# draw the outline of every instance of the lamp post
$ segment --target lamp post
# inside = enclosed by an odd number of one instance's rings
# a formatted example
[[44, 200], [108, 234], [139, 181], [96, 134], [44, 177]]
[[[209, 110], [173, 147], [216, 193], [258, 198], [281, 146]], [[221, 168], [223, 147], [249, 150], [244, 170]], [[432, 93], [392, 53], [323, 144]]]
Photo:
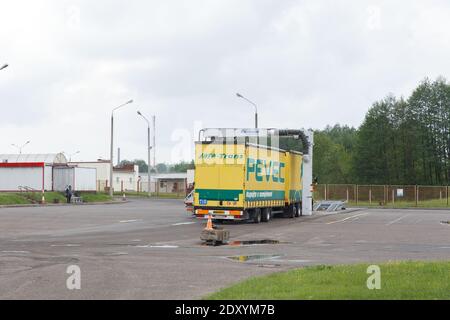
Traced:
[[19, 154], [22, 154], [22, 149], [31, 142], [29, 141], [27, 141], [27, 142], [20, 146], [15, 144], [10, 144], [13, 146], [19, 149]]
[[112, 198], [113, 194], [113, 152], [114, 152], [113, 148], [113, 144], [114, 124], [114, 111], [127, 105], [132, 103], [133, 101], [134, 100], [130, 100], [125, 103], [113, 109], [112, 108], [111, 117], [111, 132], [110, 151], [110, 181], [109, 194]]
[[8, 67], [9, 65], [8, 64], [4, 64], [4, 65], [0, 67], [0, 70], [2, 70]]
[[258, 128], [258, 112], [257, 105], [253, 102], [245, 97], [239, 93], [236, 93], [237, 97], [241, 98], [245, 100], [254, 106], [255, 110], [255, 128]]
[[80, 151], [76, 151], [75, 153], [69, 154], [69, 162], [71, 162], [71, 157], [75, 155], [80, 153]]
[[147, 123], [148, 128], [147, 132], [148, 138], [147, 136], [148, 146], [148, 188], [148, 196], [151, 197], [151, 180], [150, 182], [151, 174], [150, 170], [151, 152], [151, 147], [152, 149], [150, 142], [150, 121], [139, 111], [137, 111], [137, 114], [143, 118]]

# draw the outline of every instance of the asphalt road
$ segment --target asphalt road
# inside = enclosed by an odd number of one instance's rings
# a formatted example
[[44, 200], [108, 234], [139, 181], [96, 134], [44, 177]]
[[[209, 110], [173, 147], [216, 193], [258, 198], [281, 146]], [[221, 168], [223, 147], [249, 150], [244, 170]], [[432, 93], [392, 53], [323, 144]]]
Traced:
[[[0, 299], [196, 299], [245, 278], [307, 265], [368, 262], [373, 263], [391, 260], [450, 260], [450, 224], [440, 223], [450, 220], [450, 210], [404, 210], [368, 209], [350, 210], [334, 215], [318, 215], [293, 219], [276, 219], [267, 224], [227, 224], [223, 226], [231, 232], [232, 240], [277, 240], [279, 244], [237, 245], [210, 247], [200, 244], [199, 235], [205, 223], [188, 217], [180, 200], [132, 200], [127, 203], [107, 205], [0, 208]], [[66, 286], [67, 268], [72, 264], [81, 268], [81, 290], [68, 290]]]

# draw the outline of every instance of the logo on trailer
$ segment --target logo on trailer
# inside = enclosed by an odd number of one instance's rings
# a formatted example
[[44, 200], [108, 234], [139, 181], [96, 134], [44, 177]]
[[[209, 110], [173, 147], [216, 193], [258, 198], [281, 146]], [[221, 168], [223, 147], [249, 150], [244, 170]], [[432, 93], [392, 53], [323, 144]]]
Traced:
[[250, 180], [250, 176], [254, 176], [257, 182], [261, 182], [265, 181], [267, 182], [272, 181], [276, 183], [284, 183], [285, 179], [284, 178], [284, 173], [285, 163], [270, 160], [270, 161], [260, 159], [256, 159], [248, 158], [247, 161], [247, 173], [246, 180], [248, 181]]

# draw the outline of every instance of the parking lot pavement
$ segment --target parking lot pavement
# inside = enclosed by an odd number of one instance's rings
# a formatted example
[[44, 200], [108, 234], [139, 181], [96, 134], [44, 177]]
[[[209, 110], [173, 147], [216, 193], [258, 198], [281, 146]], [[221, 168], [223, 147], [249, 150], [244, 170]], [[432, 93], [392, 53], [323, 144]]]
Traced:
[[[134, 199], [129, 202], [115, 205], [10, 208], [0, 208], [0, 299], [187, 299], [198, 298], [245, 278], [307, 265], [368, 262], [408, 259], [450, 260], [450, 224], [440, 222], [450, 221], [450, 211], [440, 210], [361, 209], [344, 211], [334, 215], [317, 215], [292, 219], [275, 219], [269, 223], [253, 224], [223, 224], [224, 228], [230, 230], [232, 243], [226, 246], [210, 247], [201, 244], [199, 238], [204, 222], [193, 219], [184, 210], [183, 202], [176, 200], [154, 200]], [[78, 265], [81, 270], [81, 290], [68, 290], [66, 286], [67, 275], [66, 270], [69, 265]], [[268, 244], [248, 244], [237, 241], [266, 241], [273, 240]]]

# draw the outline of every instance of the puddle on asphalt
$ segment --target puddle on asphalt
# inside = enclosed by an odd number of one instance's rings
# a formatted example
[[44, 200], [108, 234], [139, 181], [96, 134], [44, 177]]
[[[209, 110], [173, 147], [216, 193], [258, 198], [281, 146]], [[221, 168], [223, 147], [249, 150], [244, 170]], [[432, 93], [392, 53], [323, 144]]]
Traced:
[[[221, 243], [217, 242], [214, 246], [237, 246], [235, 247], [242, 246], [249, 246], [279, 244], [288, 244], [291, 242], [284, 242], [277, 240], [267, 239], [263, 239], [261, 240], [238, 240]], [[203, 246], [211, 246], [211, 244], [207, 243], [202, 243]]]
[[257, 254], [255, 255], [246, 255], [232, 256], [226, 257], [227, 259], [240, 262], [254, 261], [267, 260], [272, 260], [277, 259], [282, 257], [284, 255], [276, 254]]
[[231, 241], [227, 243], [226, 244], [226, 245], [233, 246], [248, 246], [255, 245], [274, 244], [286, 244], [289, 242], [282, 242], [278, 240], [266, 239], [262, 239], [264, 240], [255, 240], [235, 241]]

